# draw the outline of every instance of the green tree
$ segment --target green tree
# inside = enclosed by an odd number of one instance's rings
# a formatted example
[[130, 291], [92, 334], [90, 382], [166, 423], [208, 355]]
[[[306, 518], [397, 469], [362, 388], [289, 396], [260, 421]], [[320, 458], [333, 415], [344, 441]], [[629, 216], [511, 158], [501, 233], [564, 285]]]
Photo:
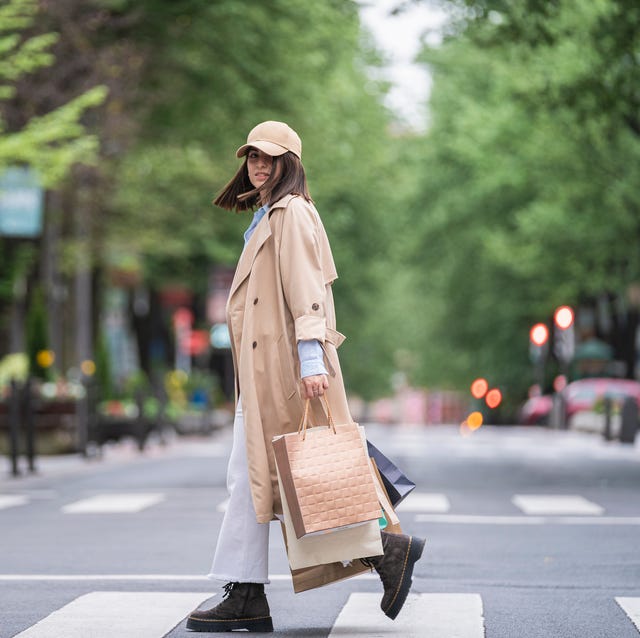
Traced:
[[391, 117], [381, 104], [385, 88], [369, 79], [366, 66], [379, 63], [361, 30], [356, 2], [309, 3], [303, 0], [274, 0], [240, 5], [233, 1], [159, 3], [150, 1], [138, 3], [145, 15], [131, 37], [149, 47], [152, 64], [146, 69], [141, 90], [146, 97], [140, 107], [140, 136], [131, 152], [115, 168], [116, 184], [109, 217], [109, 243], [143, 255], [147, 280], [156, 285], [171, 278], [189, 282], [195, 290], [203, 291], [212, 264], [232, 265], [240, 254], [242, 233], [250, 218], [215, 210], [209, 202], [239, 166], [233, 153], [252, 126], [265, 119], [285, 120], [302, 134], [303, 156], [313, 195], [330, 235], [339, 272], [344, 276], [335, 285], [340, 324], [339, 328], [350, 337], [341, 352], [347, 380], [353, 389], [369, 397], [387, 387], [393, 366], [391, 330], [383, 321], [389, 314], [384, 292], [389, 284], [389, 244], [385, 240], [394, 230], [394, 216], [401, 200], [393, 185], [400, 172], [396, 159], [398, 144], [390, 132]]
[[640, 73], [637, 59], [640, 12], [635, 3], [611, 0], [596, 3], [580, 0], [541, 2], [448, 2], [458, 17], [441, 47], [424, 49], [421, 57], [434, 75], [430, 129], [423, 143], [421, 200], [429, 213], [415, 222], [419, 230], [413, 252], [422, 256], [425, 325], [422, 379], [433, 379], [434, 372], [461, 385], [481, 373], [521, 394], [531, 378], [526, 355], [528, 326], [549, 316], [557, 304], [581, 304], [598, 294], [611, 293], [623, 300], [626, 288], [640, 277], [637, 243], [640, 229], [638, 182], [640, 146], [638, 142], [639, 101], [636, 90]]
[[[80, 122], [80, 118], [86, 110], [99, 104], [104, 100], [106, 88], [97, 86], [45, 115], [30, 118], [24, 127], [17, 131], [7, 131], [0, 112], [0, 170], [11, 163], [26, 164], [36, 169], [41, 175], [45, 185], [53, 186], [66, 176], [72, 164], [79, 161], [90, 162], [97, 148], [97, 139], [87, 132]], [[0, 10], [0, 100], [12, 99], [16, 93], [15, 85], [24, 75], [53, 64], [54, 58], [50, 51], [58, 37], [54, 32], [28, 36], [24, 35], [37, 20], [38, 0], [9, 0]]]
[[[28, 103], [20, 111], [19, 123], [7, 121], [7, 113], [11, 113], [11, 103], [18, 95], [18, 86], [39, 70], [54, 64], [55, 57], [50, 51], [59, 38], [55, 32], [35, 33], [34, 28], [41, 16], [37, 0], [9, 0], [0, 7], [0, 173], [11, 164], [26, 165], [36, 170], [44, 187], [55, 187], [67, 176], [73, 164], [80, 162], [89, 163], [96, 159], [97, 138], [86, 130], [81, 121], [87, 110], [100, 104], [107, 94], [104, 86], [94, 86], [42, 114], [34, 114], [33, 105]], [[0, 281], [0, 308], [8, 309], [14, 302], [19, 309], [28, 306], [28, 287], [24, 283], [17, 288], [27, 288], [26, 299], [15, 299], [16, 281], [27, 282], [31, 279], [38, 254], [33, 245], [18, 244], [12, 240], [4, 240], [0, 245], [0, 263], [2, 270]]]

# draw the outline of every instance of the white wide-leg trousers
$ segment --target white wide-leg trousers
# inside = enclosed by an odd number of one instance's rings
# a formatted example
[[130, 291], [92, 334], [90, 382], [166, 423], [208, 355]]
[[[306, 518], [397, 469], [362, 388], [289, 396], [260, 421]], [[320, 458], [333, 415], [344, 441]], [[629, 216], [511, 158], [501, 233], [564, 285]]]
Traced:
[[243, 417], [240, 398], [239, 398], [235, 415], [233, 429], [233, 441], [227, 474], [227, 486], [230, 496], [221, 527], [211, 570], [207, 577], [213, 580], [220, 580], [226, 582], [268, 583], [269, 523], [261, 524], [257, 522], [249, 485], [249, 480]]

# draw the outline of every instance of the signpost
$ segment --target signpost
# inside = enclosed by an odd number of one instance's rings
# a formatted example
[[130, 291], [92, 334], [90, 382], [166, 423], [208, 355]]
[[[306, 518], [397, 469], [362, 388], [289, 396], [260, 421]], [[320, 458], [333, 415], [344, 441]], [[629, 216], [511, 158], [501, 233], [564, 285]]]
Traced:
[[43, 203], [43, 190], [36, 174], [31, 168], [9, 167], [0, 177], [0, 235], [3, 236], [29, 239], [38, 237], [42, 231]]

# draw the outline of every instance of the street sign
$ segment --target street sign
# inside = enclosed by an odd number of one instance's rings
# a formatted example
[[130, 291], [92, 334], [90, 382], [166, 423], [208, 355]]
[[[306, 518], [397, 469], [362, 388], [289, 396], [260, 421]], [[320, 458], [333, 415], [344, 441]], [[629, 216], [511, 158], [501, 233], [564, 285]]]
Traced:
[[43, 190], [35, 173], [31, 168], [9, 167], [0, 177], [0, 235], [15, 237], [32, 238], [39, 236], [42, 232]]

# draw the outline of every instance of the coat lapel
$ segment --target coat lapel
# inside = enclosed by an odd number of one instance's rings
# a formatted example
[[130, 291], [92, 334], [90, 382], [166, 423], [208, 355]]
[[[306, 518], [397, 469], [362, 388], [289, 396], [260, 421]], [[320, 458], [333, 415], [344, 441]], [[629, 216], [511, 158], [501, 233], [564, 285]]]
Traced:
[[268, 213], [260, 220], [242, 253], [235, 272], [229, 295], [230, 299], [250, 273], [257, 254], [262, 246], [272, 234], [269, 218], [275, 209], [285, 207], [293, 195], [288, 195], [273, 204], [270, 208]]

